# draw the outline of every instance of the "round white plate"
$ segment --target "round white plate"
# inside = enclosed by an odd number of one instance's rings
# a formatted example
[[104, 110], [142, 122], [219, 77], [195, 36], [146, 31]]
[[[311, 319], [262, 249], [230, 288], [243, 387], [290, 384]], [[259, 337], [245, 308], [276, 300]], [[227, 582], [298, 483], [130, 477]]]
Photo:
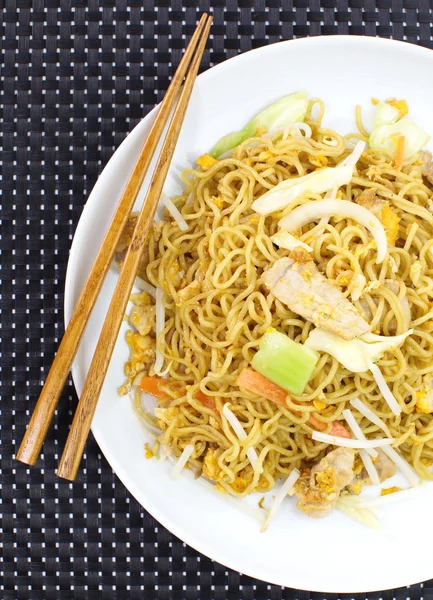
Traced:
[[[109, 463], [133, 496], [164, 526], [198, 551], [235, 570], [275, 584], [312, 591], [333, 592], [363, 592], [403, 586], [433, 577], [433, 567], [429, 540], [433, 535], [433, 484], [424, 485], [414, 499], [390, 506], [383, 513], [383, 531], [371, 530], [352, 521], [338, 512], [322, 520], [311, 520], [296, 509], [293, 501], [288, 500], [264, 535], [254, 516], [238, 508], [245, 505], [255, 511], [257, 499], [231, 502], [186, 472], [176, 483], [170, 479], [171, 463], [145, 459], [143, 446], [147, 438], [132, 411], [128, 397], [119, 398], [117, 388], [124, 380], [123, 365], [128, 355], [123, 329], [118, 340], [93, 422], [93, 433]], [[357, 103], [369, 108], [371, 96], [405, 98], [409, 103], [411, 117], [433, 135], [433, 52], [404, 43], [374, 38], [337, 36], [304, 39], [276, 44], [244, 54], [206, 72], [198, 78], [166, 186], [167, 193], [178, 192], [180, 171], [209, 149], [220, 136], [241, 126], [261, 109], [280, 97], [302, 89], [327, 101], [326, 125], [341, 132], [354, 131], [354, 108]], [[147, 115], [121, 145], [107, 165], [88, 199], [73, 241], [66, 280], [65, 315], [68, 320], [136, 158], [155, 115], [154, 111]], [[80, 395], [116, 279], [114, 269], [108, 275], [74, 363], [73, 378]]]

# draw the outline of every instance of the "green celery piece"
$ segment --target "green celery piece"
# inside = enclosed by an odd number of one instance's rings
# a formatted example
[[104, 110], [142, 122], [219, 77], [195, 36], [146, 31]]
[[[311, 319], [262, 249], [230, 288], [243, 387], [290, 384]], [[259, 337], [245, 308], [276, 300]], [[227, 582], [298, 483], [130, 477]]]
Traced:
[[319, 358], [318, 352], [294, 341], [284, 334], [273, 330], [272, 332], [266, 333], [260, 342], [260, 349], [255, 355], [251, 363], [253, 368], [262, 375], [285, 390], [297, 396], [302, 394], [311, 376]]
[[209, 153], [213, 158], [217, 158], [225, 153], [241, 144], [243, 141], [249, 137], [248, 132], [244, 130], [240, 131], [232, 132], [222, 137], [214, 146]]
[[282, 98], [269, 106], [256, 116], [240, 131], [230, 133], [221, 138], [214, 146], [209, 153], [213, 158], [217, 158], [223, 154], [231, 150], [250, 137], [253, 137], [258, 127], [262, 127], [268, 131], [275, 131], [282, 129], [290, 123], [304, 121], [308, 107], [308, 94], [305, 92], [298, 92]]
[[262, 127], [268, 131], [276, 131], [285, 127], [291, 123], [304, 121], [308, 107], [309, 100], [307, 92], [298, 92], [284, 97], [270, 105], [250, 121], [245, 128], [249, 130], [251, 137], [258, 127]]

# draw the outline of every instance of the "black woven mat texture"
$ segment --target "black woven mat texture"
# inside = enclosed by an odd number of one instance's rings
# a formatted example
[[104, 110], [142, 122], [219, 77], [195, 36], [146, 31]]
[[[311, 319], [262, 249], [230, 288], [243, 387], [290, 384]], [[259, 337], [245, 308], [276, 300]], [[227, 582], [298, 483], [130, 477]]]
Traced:
[[[152, 600], [243, 600], [320, 599], [325, 595], [280, 588], [240, 575], [200, 555], [174, 537], [143, 510], [114, 475], [92, 438], [88, 444], [80, 476], [74, 485], [58, 479], [54, 474], [76, 402], [72, 382], [68, 383], [38, 466], [30, 470], [13, 459], [63, 330], [63, 288], [69, 248], [84, 203], [104, 165], [127, 134], [162, 96], [201, 11], [212, 11], [215, 21], [203, 64], [203, 70], [249, 49], [281, 40], [312, 35], [349, 34], [390, 37], [433, 48], [433, 0], [231, 0], [195, 1], [101, 0], [0, 0], [0, 140], [1, 191], [0, 264], [1, 293], [0, 426], [1, 483], [0, 506], [0, 600], [120, 600], [145, 598]], [[403, 589], [357, 596], [361, 598], [433, 599], [433, 581]]]

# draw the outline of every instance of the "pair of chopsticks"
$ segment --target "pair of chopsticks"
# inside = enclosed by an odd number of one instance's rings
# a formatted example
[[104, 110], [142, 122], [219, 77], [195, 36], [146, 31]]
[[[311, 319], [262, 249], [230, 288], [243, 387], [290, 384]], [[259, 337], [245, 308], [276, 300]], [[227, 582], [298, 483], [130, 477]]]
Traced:
[[139, 216], [103, 326], [59, 465], [57, 475], [73, 481], [77, 474], [97, 403], [118, 335], [143, 252], [148, 231], [153, 220], [184, 119], [213, 19], [207, 13], [203, 14], [172, 80], [122, 196], [84, 288], [81, 293], [42, 390], [17, 455], [17, 459], [29, 465], [34, 465], [40, 452], [86, 325], [114, 256], [122, 232], [127, 222], [151, 161], [174, 106], [174, 112]]

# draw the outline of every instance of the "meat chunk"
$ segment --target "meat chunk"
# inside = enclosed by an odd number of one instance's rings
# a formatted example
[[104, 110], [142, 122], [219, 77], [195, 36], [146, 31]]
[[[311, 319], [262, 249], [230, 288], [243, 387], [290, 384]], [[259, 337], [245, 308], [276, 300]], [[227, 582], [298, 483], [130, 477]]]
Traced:
[[279, 259], [270, 270], [265, 273], [264, 280], [266, 286], [276, 298], [285, 304], [296, 313], [311, 321], [318, 327], [338, 335], [344, 339], [349, 340], [360, 336], [370, 330], [368, 323], [363, 319], [350, 301], [346, 299], [338, 287], [327, 280], [319, 271], [308, 253], [302, 250], [298, 250], [291, 253], [290, 257]]
[[[382, 483], [395, 475], [397, 471], [396, 466], [386, 454], [382, 450], [378, 449], [378, 458], [373, 460], [374, 467], [375, 467], [381, 484]], [[351, 493], [356, 494], [360, 493], [364, 485], [372, 485], [371, 480], [364, 466], [362, 466], [359, 473], [356, 475], [348, 489]], [[355, 471], [357, 470], [355, 466]], [[360, 457], [359, 460], [361, 462]]]
[[349, 448], [337, 448], [329, 453], [316, 465], [309, 471], [304, 471], [295, 485], [295, 494], [299, 499], [297, 507], [306, 514], [314, 518], [320, 518], [328, 515], [335, 507], [341, 492], [344, 488], [352, 483], [354, 477], [354, 473], [353, 469], [354, 465], [355, 451]]
[[[382, 483], [395, 475], [397, 471], [395, 463], [385, 454], [382, 450], [378, 449], [378, 458], [374, 461], [374, 465], [378, 474], [380, 482]], [[371, 483], [370, 481], [367, 483]]]
[[419, 160], [423, 162], [421, 168], [421, 172], [424, 177], [433, 185], [433, 158], [432, 154], [428, 151], [421, 151], [419, 155]]
[[380, 219], [381, 212], [383, 207], [386, 203], [386, 201], [378, 197], [374, 188], [368, 188], [363, 191], [356, 199], [356, 203], [371, 211], [376, 217]]

